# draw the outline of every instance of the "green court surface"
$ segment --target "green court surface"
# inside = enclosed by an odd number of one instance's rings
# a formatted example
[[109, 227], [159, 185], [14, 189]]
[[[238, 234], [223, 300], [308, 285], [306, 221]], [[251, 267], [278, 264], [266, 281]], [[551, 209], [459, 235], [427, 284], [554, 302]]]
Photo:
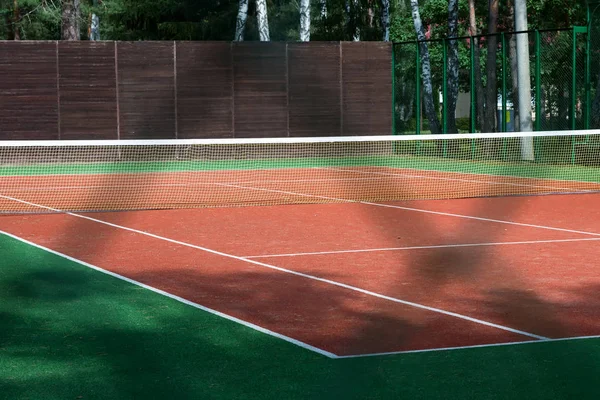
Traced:
[[559, 165], [501, 161], [487, 161], [448, 159], [437, 157], [402, 155], [389, 155], [385, 156], [323, 157], [258, 159], [240, 160], [175, 161], [171, 160], [145, 162], [141, 161], [68, 163], [47, 163], [0, 166], [0, 176], [25, 176], [65, 174], [69, 175], [90, 174], [148, 173], [243, 170], [314, 168], [323, 167], [382, 167], [403, 168], [427, 171], [452, 172], [530, 178], [541, 178], [561, 180], [573, 180], [593, 182], [600, 182], [600, 168], [577, 165]]
[[0, 399], [300, 399], [598, 399], [600, 394], [600, 339], [575, 340], [345, 359], [331, 359], [200, 310], [0, 234]]

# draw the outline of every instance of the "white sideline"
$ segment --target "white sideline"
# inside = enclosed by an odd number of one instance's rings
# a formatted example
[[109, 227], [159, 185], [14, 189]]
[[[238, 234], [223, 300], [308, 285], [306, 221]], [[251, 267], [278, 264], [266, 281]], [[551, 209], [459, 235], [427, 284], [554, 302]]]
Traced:
[[327, 279], [279, 267], [269, 264], [203, 247], [157, 235], [148, 232], [127, 227], [76, 213], [66, 212], [54, 208], [33, 203], [3, 195], [0, 195], [1, 198], [45, 209], [56, 212], [60, 212], [64, 214], [132, 232], [140, 234], [157, 239], [204, 251], [213, 254], [245, 262], [278, 271], [339, 287], [389, 301], [445, 315], [502, 330], [529, 337], [540, 340], [546, 340], [549, 339], [543, 336], [528, 332], [493, 323], [461, 314], [400, 299], [363, 289], [358, 287]]
[[262, 258], [291, 257], [321, 255], [343, 254], [348, 253], [363, 253], [372, 252], [395, 251], [429, 249], [452, 248], [472, 247], [495, 246], [513, 245], [534, 244], [560, 243], [569, 242], [592, 241], [600, 241], [600, 237], [598, 238], [584, 238], [562, 239], [539, 240], [525, 241], [501, 242], [468, 243], [462, 244], [429, 245], [423, 246], [392, 247], [386, 248], [357, 249], [324, 251], [314, 252], [288, 253], [277, 254], [257, 255], [243, 256], [243, 258], [253, 259]]
[[62, 253], [0, 230], [0, 234], [10, 237], [21, 242], [40, 249], [81, 265], [129, 283], [143, 288], [185, 304], [236, 323], [257, 331], [282, 340], [303, 348], [330, 358], [338, 358], [338, 356], [332, 353], [292, 338], [240, 319], [207, 307], [201, 305], [165, 291], [115, 273]]

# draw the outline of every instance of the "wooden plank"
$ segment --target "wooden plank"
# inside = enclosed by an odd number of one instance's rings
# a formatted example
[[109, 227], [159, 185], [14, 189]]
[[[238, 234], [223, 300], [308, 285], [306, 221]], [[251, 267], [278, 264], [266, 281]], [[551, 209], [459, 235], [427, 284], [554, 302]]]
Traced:
[[117, 139], [117, 110], [114, 42], [92, 42], [88, 41], [74, 42], [59, 42], [59, 81], [61, 128], [61, 139], [67, 140], [88, 139]]
[[216, 138], [233, 137], [232, 114], [233, 81], [231, 59], [231, 44], [224, 42], [178, 42], [176, 52], [177, 76], [177, 102], [178, 138]]
[[176, 137], [175, 118], [174, 49], [174, 42], [117, 42], [117, 55], [120, 122], [120, 139], [171, 139]]
[[341, 115], [340, 102], [340, 58], [339, 43], [297, 43], [288, 45], [289, 100], [289, 136], [335, 136], [340, 134]]
[[0, 140], [57, 140], [59, 130], [57, 76], [56, 42], [28, 42], [6, 41], [0, 43], [0, 69], [1, 73], [0, 84]]
[[287, 136], [287, 92], [286, 43], [277, 43], [242, 42], [232, 44], [233, 57], [234, 93], [234, 104], [235, 120], [234, 127], [235, 137], [278, 137]]
[[343, 42], [342, 47], [343, 123], [343, 135], [380, 135], [391, 134], [392, 120], [392, 64], [391, 60], [392, 50], [390, 43], [372, 42]]

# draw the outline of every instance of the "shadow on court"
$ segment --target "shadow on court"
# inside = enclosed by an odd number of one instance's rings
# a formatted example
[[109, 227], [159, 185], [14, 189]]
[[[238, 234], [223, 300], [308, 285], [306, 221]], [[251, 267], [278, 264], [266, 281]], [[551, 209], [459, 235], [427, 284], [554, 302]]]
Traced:
[[[0, 243], [4, 262], [1, 274], [0, 356], [0, 398], [198, 398], [258, 398], [262, 399], [353, 398], [506, 398], [525, 392], [528, 398], [594, 398], [600, 346], [599, 340], [540, 344], [356, 359], [331, 360], [298, 347], [105, 275], [100, 274], [39, 250], [2, 238]], [[278, 281], [279, 275], [265, 270], [241, 278], [252, 282], [245, 294], [247, 304], [258, 308], [279, 301], [285, 302], [299, 293], [290, 293], [279, 298], [267, 297], [253, 282]], [[223, 273], [223, 287], [212, 286], [212, 296], [231, 290], [229, 282], [238, 278]], [[591, 294], [600, 307], [600, 286], [581, 286], [576, 292]], [[363, 329], [347, 333], [371, 340], [378, 334], [367, 325]], [[348, 307], [346, 298], [331, 298], [341, 310]], [[168, 280], [173, 272], [167, 268], [159, 278]], [[396, 320], [397, 326], [407, 327], [406, 321]], [[327, 319], [322, 316], [320, 323], [327, 325]]]

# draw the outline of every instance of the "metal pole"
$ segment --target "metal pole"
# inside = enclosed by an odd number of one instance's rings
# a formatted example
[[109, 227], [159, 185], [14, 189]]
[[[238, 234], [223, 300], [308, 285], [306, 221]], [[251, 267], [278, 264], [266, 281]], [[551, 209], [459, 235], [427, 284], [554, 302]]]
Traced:
[[535, 94], [535, 111], [536, 115], [535, 122], [535, 131], [541, 131], [541, 123], [542, 119], [541, 110], [542, 101], [541, 96], [541, 46], [540, 33], [536, 28], [535, 35]]
[[420, 50], [420, 44], [418, 41], [416, 44], [416, 135], [420, 134], [421, 126], [420, 127], [421, 121], [421, 98], [420, 89], [421, 79]]
[[392, 43], [392, 78], [392, 105], [391, 103], [392, 110], [392, 135], [397, 135], [396, 126], [396, 83], [395, 74], [396, 70], [395, 49], [395, 45], [396, 44]]
[[476, 103], [476, 95], [475, 72], [475, 61], [475, 54], [474, 50], [475, 42], [473, 36], [470, 37], [470, 107], [471, 111], [470, 128], [471, 133], [476, 133], [476, 121], [477, 119], [475, 101]]
[[501, 53], [502, 61], [502, 118], [501, 131], [506, 133], [507, 129], [507, 88], [506, 84], [507, 76], [506, 50], [506, 40], [504, 31], [501, 34], [501, 43], [502, 49]]
[[[518, 84], [519, 112], [520, 128], [523, 131], [532, 131], [531, 90], [528, 33], [519, 33], [517, 38]], [[517, 32], [528, 31], [526, 0], [515, 0], [514, 6], [515, 12], [515, 28]], [[528, 161], [534, 161], [533, 137], [524, 137], [521, 141], [521, 159]]]

